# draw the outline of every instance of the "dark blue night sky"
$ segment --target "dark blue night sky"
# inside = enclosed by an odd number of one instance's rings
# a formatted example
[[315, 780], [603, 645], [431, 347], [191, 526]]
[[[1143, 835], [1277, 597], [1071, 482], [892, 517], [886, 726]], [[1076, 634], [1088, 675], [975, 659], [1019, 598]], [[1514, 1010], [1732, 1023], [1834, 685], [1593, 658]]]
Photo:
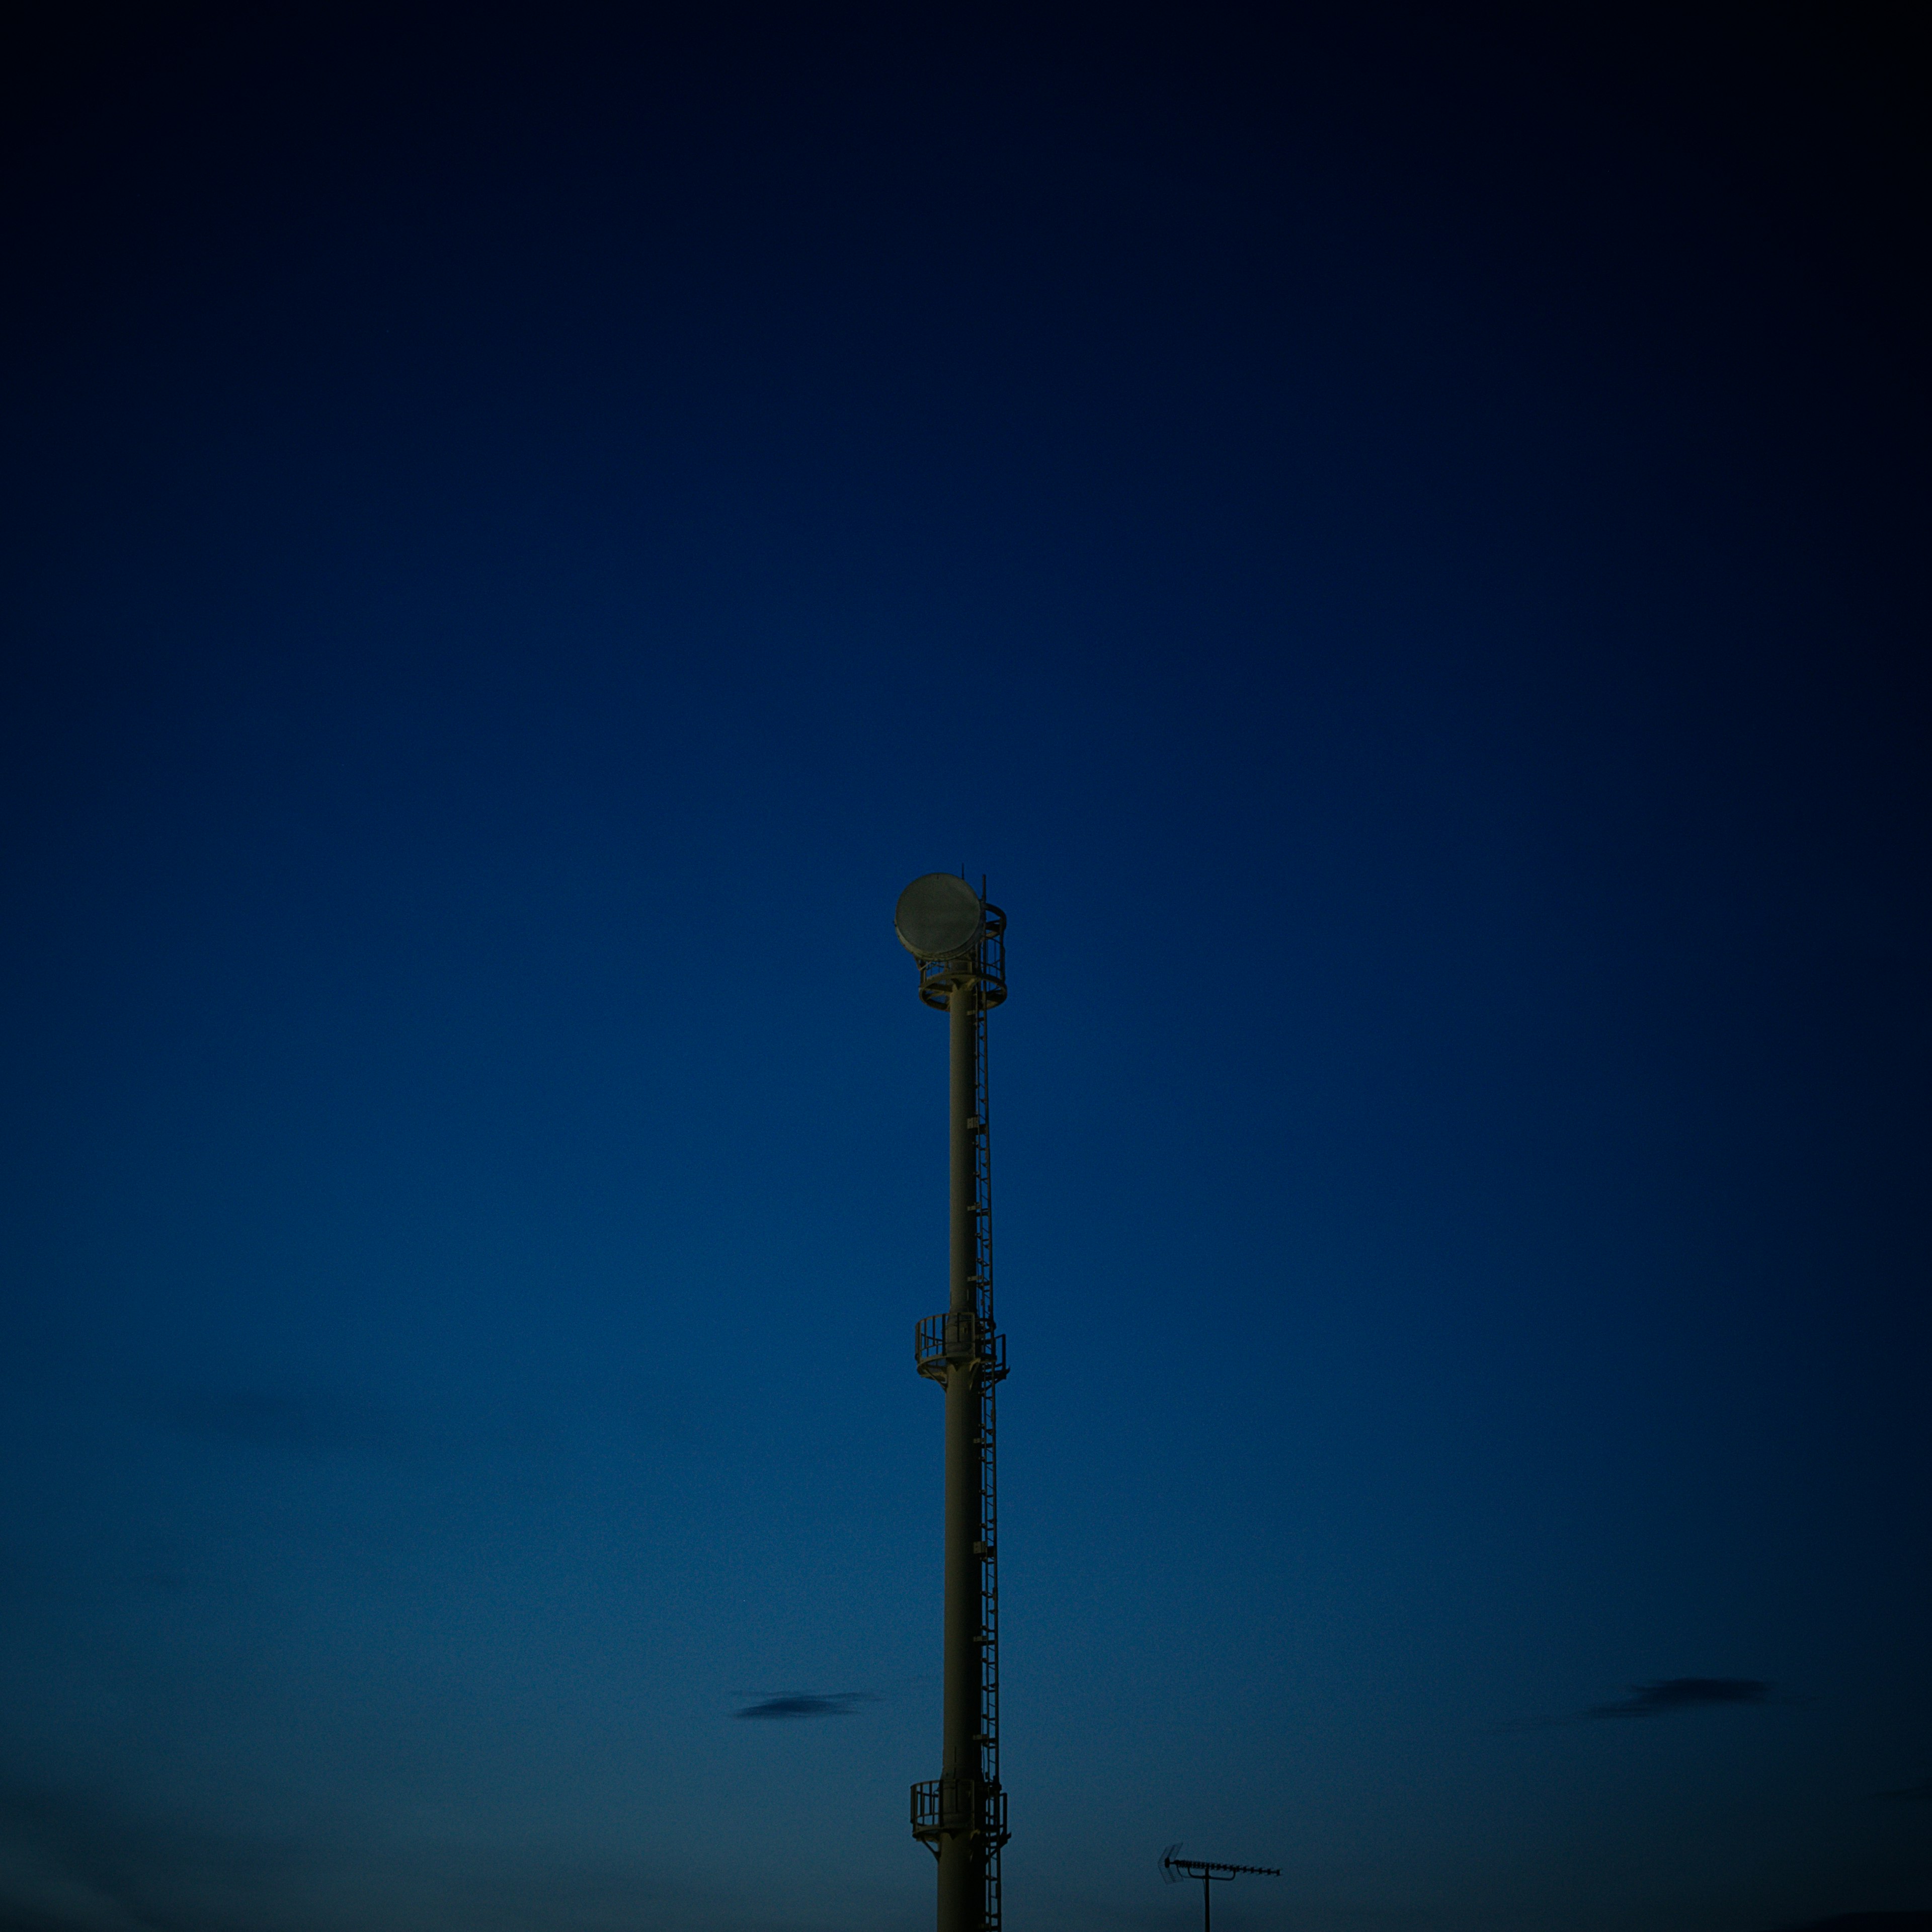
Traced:
[[0, 1932], [910, 1932], [932, 1923], [932, 1864], [906, 1829], [906, 1786], [938, 1768], [939, 1397], [913, 1372], [912, 1324], [944, 1300], [944, 1035], [890, 928], [906, 880], [964, 866], [1008, 911], [1011, 998], [990, 1024], [1000, 1310], [1008, 1922], [1018, 1932], [1189, 1932], [1198, 1897], [1158, 1882], [1160, 1847], [1282, 1868], [1216, 1898], [1227, 1932], [1750, 1932], [1932, 1905], [1928, 875], [1926, 61], [1916, 9], [1766, 7], [1745, 14], [1365, 5], [1323, 10], [46, 8], [9, 28], [4, 124], [5, 1000]]

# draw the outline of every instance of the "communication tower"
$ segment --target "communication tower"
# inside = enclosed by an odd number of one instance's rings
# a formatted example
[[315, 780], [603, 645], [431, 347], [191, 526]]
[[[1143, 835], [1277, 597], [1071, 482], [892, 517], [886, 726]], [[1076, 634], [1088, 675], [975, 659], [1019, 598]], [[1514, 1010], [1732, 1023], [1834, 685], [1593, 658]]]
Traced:
[[998, 1606], [994, 1390], [1006, 1373], [1004, 1336], [995, 1327], [992, 1258], [986, 1014], [1004, 1000], [1004, 915], [962, 876], [935, 872], [914, 880], [899, 896], [894, 919], [898, 938], [917, 962], [920, 998], [949, 1016], [950, 1303], [946, 1312], [920, 1319], [916, 1329], [916, 1368], [945, 1390], [944, 1444], [943, 1731], [941, 1774], [911, 1787], [911, 1830], [938, 1859], [938, 1932], [999, 1932], [1001, 1919], [1000, 1850], [1007, 1840], [1006, 1797], [1000, 1780]]

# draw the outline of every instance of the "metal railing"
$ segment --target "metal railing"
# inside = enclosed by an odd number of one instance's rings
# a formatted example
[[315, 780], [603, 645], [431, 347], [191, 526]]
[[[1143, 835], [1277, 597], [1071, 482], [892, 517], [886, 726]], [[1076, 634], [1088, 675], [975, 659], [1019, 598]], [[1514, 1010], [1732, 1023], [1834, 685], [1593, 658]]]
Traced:
[[944, 1778], [916, 1782], [910, 1788], [911, 1825], [914, 1836], [924, 1839], [936, 1838], [943, 1832], [964, 1831], [980, 1833], [994, 1849], [1007, 1840], [1006, 1795], [995, 1786], [983, 1780]]
[[998, 1382], [1007, 1374], [1004, 1334], [988, 1330], [975, 1315], [946, 1312], [922, 1318], [916, 1324], [915, 1341], [916, 1372], [944, 1384], [951, 1365], [976, 1365], [982, 1379]]

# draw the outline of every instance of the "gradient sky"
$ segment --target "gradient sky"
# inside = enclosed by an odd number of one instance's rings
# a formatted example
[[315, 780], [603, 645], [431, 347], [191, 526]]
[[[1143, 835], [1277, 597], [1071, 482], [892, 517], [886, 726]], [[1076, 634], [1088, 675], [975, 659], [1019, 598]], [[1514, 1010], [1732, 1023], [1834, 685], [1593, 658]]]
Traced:
[[944, 1303], [943, 1037], [890, 925], [909, 878], [964, 866], [1009, 912], [1011, 999], [991, 1022], [997, 1256], [1014, 1372], [1001, 1396], [1009, 1919], [1014, 1932], [1186, 1932], [1199, 1900], [1158, 1882], [1162, 1845], [1283, 1868], [1216, 1900], [1227, 1932], [1745, 1932], [1932, 1904], [1928, 1281], [1927, 66], [1907, 9], [1507, 10], [1327, 10], [53, 8], [15, 26], [5, 68], [5, 1107], [0, 1932], [906, 1932], [931, 1922], [932, 1864], [906, 1828], [906, 1786], [938, 1772], [939, 1399], [912, 1370], [913, 1323]]

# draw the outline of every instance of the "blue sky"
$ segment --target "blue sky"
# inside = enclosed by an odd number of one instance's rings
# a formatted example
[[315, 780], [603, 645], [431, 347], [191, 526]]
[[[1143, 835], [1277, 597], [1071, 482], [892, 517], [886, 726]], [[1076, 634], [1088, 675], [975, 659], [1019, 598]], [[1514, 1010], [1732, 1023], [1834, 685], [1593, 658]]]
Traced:
[[1009, 913], [1011, 998], [992, 1022], [996, 1248], [1014, 1372], [1001, 1396], [1009, 1911], [1016, 1928], [1179, 1927], [1198, 1902], [1157, 1882], [1162, 1846], [1283, 1868], [1216, 1900], [1234, 1932], [1748, 1932], [1932, 1904], [1926, 1609], [1923, 152], [1906, 106], [1915, 56], [1888, 16], [1550, 26], [1478, 11], [981, 15], [316, 10], [46, 20], [20, 40], [5, 223], [16, 268], [7, 425], [6, 1460], [0, 1922], [5, 1932], [912, 1928], [932, 1912], [932, 1868], [904, 1810], [938, 1754], [938, 1402], [911, 1369], [911, 1324], [944, 1299], [943, 1039], [890, 926], [907, 879], [965, 866]]

